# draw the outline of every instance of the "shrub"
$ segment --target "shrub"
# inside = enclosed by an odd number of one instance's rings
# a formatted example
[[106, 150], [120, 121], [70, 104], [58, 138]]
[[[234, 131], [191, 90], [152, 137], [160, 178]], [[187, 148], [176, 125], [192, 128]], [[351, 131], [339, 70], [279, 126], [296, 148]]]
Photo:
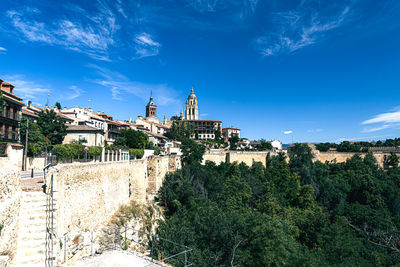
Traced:
[[142, 158], [144, 154], [144, 149], [129, 149], [129, 154], [138, 158]]

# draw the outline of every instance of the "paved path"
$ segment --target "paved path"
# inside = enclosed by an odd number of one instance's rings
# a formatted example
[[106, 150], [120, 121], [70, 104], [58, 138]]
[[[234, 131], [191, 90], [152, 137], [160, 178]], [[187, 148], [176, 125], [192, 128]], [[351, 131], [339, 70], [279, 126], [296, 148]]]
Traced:
[[165, 265], [161, 265], [151, 262], [150, 258], [138, 253], [130, 253], [123, 251], [116, 250], [114, 251], [105, 251], [103, 254], [85, 258], [75, 263], [74, 267], [96, 267], [100, 266], [105, 267], [133, 267], [131, 266], [140, 267], [152, 267], [167, 266]]
[[43, 171], [34, 171], [33, 176], [32, 178], [32, 171], [22, 171], [21, 174], [21, 179], [36, 178], [43, 177]]

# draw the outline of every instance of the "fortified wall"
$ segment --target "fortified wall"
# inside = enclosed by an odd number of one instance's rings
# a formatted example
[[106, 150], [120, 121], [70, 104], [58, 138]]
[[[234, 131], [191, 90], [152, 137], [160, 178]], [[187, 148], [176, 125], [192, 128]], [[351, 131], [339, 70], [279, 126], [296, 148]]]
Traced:
[[[203, 165], [206, 161], [210, 161], [219, 164], [222, 162], [231, 163], [235, 162], [240, 163], [244, 163], [250, 166], [255, 162], [260, 162], [266, 167], [266, 161], [268, 156], [273, 156], [279, 153], [272, 151], [234, 151], [214, 150], [205, 153], [203, 157]], [[359, 153], [337, 152], [320, 152], [316, 150], [313, 150], [314, 157], [313, 161], [329, 162], [333, 162], [342, 163], [351, 158], [358, 153], [363, 158], [367, 153]], [[380, 152], [373, 152], [372, 155], [376, 158], [377, 162], [380, 167], [384, 167], [384, 163], [386, 158], [391, 155], [390, 153]], [[400, 157], [400, 152], [396, 154]]]
[[57, 231], [59, 237], [72, 230], [92, 229], [96, 229], [103, 225], [116, 211], [120, 205], [129, 203], [132, 200], [142, 203], [151, 198], [160, 188], [167, 173], [173, 172], [180, 168], [180, 157], [173, 156], [167, 157], [156, 156], [145, 159], [115, 162], [61, 164], [51, 168], [47, 175], [46, 183], [49, 187], [51, 180], [51, 176], [53, 176], [54, 186], [55, 191], [54, 196], [56, 202], [57, 210], [55, 215], [57, 226]]
[[54, 190], [55, 212], [54, 216], [56, 236], [63, 237], [64, 251], [60, 249], [56, 252], [59, 263], [72, 261], [82, 255], [88, 255], [89, 251], [96, 248], [92, 248], [92, 240], [98, 243], [102, 233], [102, 228], [107, 223], [122, 204], [127, 204], [132, 200], [144, 204], [148, 199], [152, 199], [162, 185], [164, 179], [167, 174], [181, 168], [180, 156], [154, 156], [149, 158], [128, 161], [61, 164], [51, 168], [47, 174], [46, 183], [49, 187], [53, 176]]

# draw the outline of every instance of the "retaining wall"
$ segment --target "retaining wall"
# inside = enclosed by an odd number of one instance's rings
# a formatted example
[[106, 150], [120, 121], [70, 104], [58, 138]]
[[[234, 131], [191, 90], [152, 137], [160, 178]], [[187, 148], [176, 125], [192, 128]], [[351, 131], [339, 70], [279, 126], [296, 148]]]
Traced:
[[0, 255], [7, 255], [10, 257], [6, 259], [8, 266], [12, 260], [16, 249], [17, 237], [17, 230], [20, 206], [21, 191], [20, 178], [20, 173], [16, 167], [9, 167], [0, 167], [0, 227], [2, 228], [0, 234]]

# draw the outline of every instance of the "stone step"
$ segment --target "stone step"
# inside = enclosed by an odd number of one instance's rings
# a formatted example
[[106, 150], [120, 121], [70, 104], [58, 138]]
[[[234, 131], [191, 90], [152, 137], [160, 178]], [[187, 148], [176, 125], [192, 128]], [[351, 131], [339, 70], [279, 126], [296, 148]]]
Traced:
[[45, 237], [39, 240], [29, 239], [31, 240], [18, 240], [18, 248], [21, 249], [31, 249], [35, 250], [43, 248], [45, 248], [46, 244], [46, 240]]
[[46, 257], [45, 253], [41, 253], [39, 254], [25, 254], [17, 255], [17, 259], [15, 267], [16, 266], [40, 266], [42, 267], [45, 266], [45, 261]]
[[50, 213], [48, 214], [47, 215], [45, 211], [41, 212], [35, 213], [19, 213], [20, 221], [25, 221], [46, 220], [47, 216], [51, 217], [50, 216]]

